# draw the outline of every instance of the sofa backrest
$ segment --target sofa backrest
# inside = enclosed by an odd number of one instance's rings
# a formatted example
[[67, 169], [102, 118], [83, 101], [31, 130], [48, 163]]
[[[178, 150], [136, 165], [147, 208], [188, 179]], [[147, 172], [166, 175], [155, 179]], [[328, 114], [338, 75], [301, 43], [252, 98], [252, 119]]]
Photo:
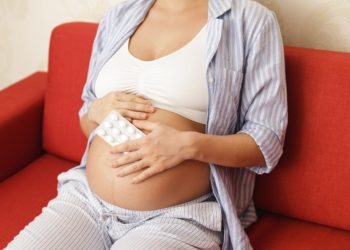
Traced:
[[286, 139], [283, 154], [278, 165], [270, 174], [257, 177], [256, 187], [254, 197], [256, 206], [262, 209], [322, 224], [350, 230], [350, 53], [340, 53], [299, 48], [285, 47], [289, 119]]
[[97, 29], [97, 24], [77, 22], [60, 25], [53, 30], [51, 37], [49, 55], [48, 80], [45, 100], [43, 133], [43, 146], [45, 150], [62, 157], [75, 162], [80, 162], [81, 158], [86, 146], [87, 140], [81, 130], [79, 121], [78, 112], [82, 104], [81, 96], [82, 90], [86, 80], [88, 67], [91, 54], [92, 45]]

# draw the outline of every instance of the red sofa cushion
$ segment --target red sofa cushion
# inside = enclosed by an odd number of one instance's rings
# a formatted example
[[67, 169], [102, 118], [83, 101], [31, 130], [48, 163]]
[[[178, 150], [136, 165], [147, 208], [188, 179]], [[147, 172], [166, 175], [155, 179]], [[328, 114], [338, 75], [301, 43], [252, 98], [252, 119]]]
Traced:
[[278, 250], [315, 249], [321, 250], [322, 249], [327, 249], [346, 250], [350, 249], [350, 232], [330, 227], [293, 219], [283, 216], [275, 215], [268, 213], [259, 213], [259, 221], [247, 229], [247, 233], [254, 249], [259, 250]]
[[44, 119], [43, 128], [43, 146], [45, 150], [69, 160], [80, 162], [83, 153], [86, 146], [87, 141], [81, 130], [79, 122], [78, 112], [82, 104], [81, 96], [83, 87], [86, 81], [88, 66], [90, 58], [93, 40], [97, 29], [97, 24], [78, 23], [62, 24], [55, 28], [52, 32], [49, 55], [49, 70], [47, 88], [45, 99]]
[[24, 226], [34, 219], [34, 217], [41, 213], [42, 208], [47, 205], [48, 201], [56, 196], [57, 192], [57, 175], [62, 172], [78, 164], [67, 161], [49, 154], [46, 154], [31, 163], [22, 170], [4, 181], [0, 183], [0, 214], [3, 216], [0, 216], [0, 249], [3, 249]]
[[44, 96], [47, 79], [47, 74], [43, 72], [37, 72], [13, 84], [0, 92], [0, 182], [4, 180], [11, 175], [15, 173], [42, 154], [42, 142], [41, 138], [42, 132], [42, 111], [44, 107]]
[[268, 175], [258, 176], [256, 184], [254, 199], [257, 206], [266, 210], [318, 223], [350, 230], [350, 135], [349, 131], [350, 125], [350, 53], [340, 53], [297, 48], [286, 48], [287, 82], [289, 121], [283, 155], [276, 169]]

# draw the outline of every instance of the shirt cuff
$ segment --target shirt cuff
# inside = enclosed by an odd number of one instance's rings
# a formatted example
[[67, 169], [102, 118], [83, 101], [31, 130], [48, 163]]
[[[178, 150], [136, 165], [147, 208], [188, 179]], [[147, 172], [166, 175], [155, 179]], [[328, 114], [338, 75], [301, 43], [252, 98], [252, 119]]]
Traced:
[[237, 132], [237, 134], [244, 133], [250, 135], [254, 139], [256, 143], [259, 147], [265, 159], [266, 165], [257, 166], [249, 167], [247, 168], [249, 169], [257, 174], [261, 174], [270, 173], [274, 168], [277, 164], [283, 152], [283, 148], [277, 135], [270, 129], [260, 124], [254, 122], [248, 121], [243, 125], [242, 129]]

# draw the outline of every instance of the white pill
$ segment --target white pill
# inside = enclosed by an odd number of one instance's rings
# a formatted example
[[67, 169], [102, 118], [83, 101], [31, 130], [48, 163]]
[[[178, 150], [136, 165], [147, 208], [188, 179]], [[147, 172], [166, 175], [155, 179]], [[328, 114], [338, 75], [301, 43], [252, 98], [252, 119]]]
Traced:
[[129, 140], [127, 139], [129, 139], [127, 135], [121, 135], [119, 138], [121, 142], [125, 142]]
[[117, 128], [113, 128], [111, 131], [111, 133], [115, 135], [119, 135], [121, 133], [119, 129]]
[[104, 124], [105, 128], [111, 128], [113, 126], [111, 122], [106, 121]]
[[121, 128], [125, 128], [127, 124], [126, 123], [125, 121], [119, 121], [119, 127]]
[[110, 117], [112, 121], [117, 121], [118, 120], [118, 116], [114, 113], [112, 113]]
[[104, 129], [100, 128], [97, 132], [100, 136], [102, 136], [106, 135], [106, 131]]
[[128, 134], [132, 134], [136, 131], [135, 130], [134, 128], [129, 126], [126, 130]]
[[107, 134], [106, 139], [107, 141], [111, 143], [115, 142], [114, 141], [114, 138], [112, 136], [108, 135]]

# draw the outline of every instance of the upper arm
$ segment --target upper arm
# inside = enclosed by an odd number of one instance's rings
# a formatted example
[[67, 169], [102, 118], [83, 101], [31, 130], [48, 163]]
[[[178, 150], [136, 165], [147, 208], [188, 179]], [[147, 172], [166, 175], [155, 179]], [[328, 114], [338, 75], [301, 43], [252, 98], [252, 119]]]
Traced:
[[241, 113], [244, 122], [242, 128], [236, 133], [244, 133], [248, 134], [253, 138], [263, 154], [266, 165], [250, 167], [249, 169], [259, 174], [268, 173], [276, 166], [282, 154], [286, 130], [288, 121], [287, 104], [287, 98], [285, 72], [284, 53], [282, 40], [276, 16], [273, 12], [268, 12], [264, 23], [249, 47], [246, 59], [245, 73], [244, 82], [242, 88], [242, 97]]

